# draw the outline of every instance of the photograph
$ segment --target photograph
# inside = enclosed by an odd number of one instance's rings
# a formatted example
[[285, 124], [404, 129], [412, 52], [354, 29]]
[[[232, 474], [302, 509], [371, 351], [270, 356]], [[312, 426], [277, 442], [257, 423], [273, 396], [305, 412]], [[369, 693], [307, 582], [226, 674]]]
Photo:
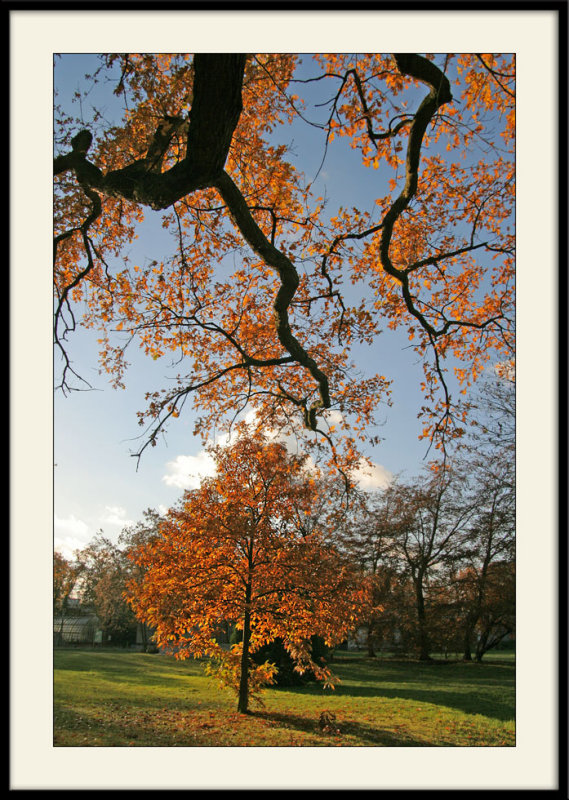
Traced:
[[[15, 227], [12, 254], [15, 359], [11, 473], [18, 507], [11, 520], [14, 693], [11, 706], [12, 788], [113, 789], [559, 789], [559, 620], [555, 374], [559, 213], [554, 202], [559, 153], [554, 109], [558, 109], [562, 2], [545, 10], [376, 10], [365, 4], [350, 11], [171, 7], [31, 10], [15, 2], [10, 9], [12, 162]], [[33, 77], [41, 73], [38, 131], [24, 123]], [[540, 114], [539, 165], [535, 157], [534, 103]], [[41, 69], [31, 61], [25, 41], [37, 42]], [[37, 686], [28, 648], [32, 618]], [[31, 755], [39, 757], [35, 775], [25, 766]], [[29, 181], [42, 183], [32, 204]]]

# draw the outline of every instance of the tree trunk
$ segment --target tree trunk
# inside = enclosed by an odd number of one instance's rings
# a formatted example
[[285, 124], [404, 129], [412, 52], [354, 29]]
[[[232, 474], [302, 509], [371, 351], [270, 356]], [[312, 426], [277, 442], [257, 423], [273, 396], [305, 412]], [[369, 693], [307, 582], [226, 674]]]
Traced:
[[251, 630], [250, 629], [250, 607], [252, 591], [251, 588], [251, 582], [248, 582], [246, 586], [242, 649], [240, 679], [237, 712], [245, 714], [249, 714], [248, 703], [249, 655], [249, 647]]
[[422, 584], [419, 578], [415, 583], [417, 606], [418, 631], [419, 647], [419, 660], [423, 661], [427, 661], [431, 660], [430, 651], [430, 644], [428, 632], [424, 598]]
[[368, 657], [374, 658], [376, 657], [376, 653], [374, 645], [374, 639], [372, 627], [371, 622], [368, 626], [368, 630], [366, 640]]
[[142, 622], [144, 623], [140, 623], [141, 636], [143, 649], [143, 652], [146, 653], [148, 652], [148, 648], [147, 631], [146, 623]]
[[468, 621], [465, 627], [463, 642], [463, 660], [468, 662], [472, 661], [472, 639], [474, 628], [474, 626], [471, 621]]
[[477, 644], [476, 653], [475, 657], [477, 662], [480, 663], [485, 652], [486, 652], [489, 635], [488, 631], [484, 630], [481, 635]]

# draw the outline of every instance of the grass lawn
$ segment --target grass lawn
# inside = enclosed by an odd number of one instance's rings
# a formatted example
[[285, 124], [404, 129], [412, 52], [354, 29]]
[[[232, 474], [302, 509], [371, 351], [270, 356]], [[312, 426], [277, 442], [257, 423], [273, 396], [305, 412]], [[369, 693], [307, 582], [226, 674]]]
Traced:
[[[54, 654], [54, 746], [104, 747], [313, 746], [428, 746], [515, 746], [515, 663], [512, 657], [494, 658], [483, 664], [438, 661], [431, 663], [368, 658], [362, 654], [337, 652], [332, 667], [342, 681], [333, 692], [314, 683], [302, 688], [269, 688], [264, 695], [264, 708], [253, 707], [253, 714], [246, 716], [236, 713], [236, 698], [203, 674], [203, 665], [198, 661], [178, 662], [170, 656], [119, 651], [85, 650], [57, 650]], [[323, 710], [335, 714], [337, 732], [320, 730], [319, 720]]]

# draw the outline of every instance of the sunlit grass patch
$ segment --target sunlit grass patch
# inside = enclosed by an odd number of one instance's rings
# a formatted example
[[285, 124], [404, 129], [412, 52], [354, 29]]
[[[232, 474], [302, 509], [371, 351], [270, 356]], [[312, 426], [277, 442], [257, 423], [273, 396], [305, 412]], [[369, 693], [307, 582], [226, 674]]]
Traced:
[[[264, 694], [264, 707], [255, 707], [249, 716], [236, 713], [236, 701], [232, 694], [221, 692], [215, 682], [205, 676], [200, 661], [178, 662], [167, 656], [113, 651], [56, 651], [54, 658], [54, 746], [106, 747], [319, 746], [455, 747], [460, 746], [507, 747], [515, 745], [514, 704], [515, 672], [514, 663], [477, 664], [408, 662], [369, 659], [359, 654], [337, 654], [332, 666], [342, 681], [333, 692], [313, 683], [300, 688], [271, 688]], [[327, 712], [334, 721], [332, 725], [322, 725]]]

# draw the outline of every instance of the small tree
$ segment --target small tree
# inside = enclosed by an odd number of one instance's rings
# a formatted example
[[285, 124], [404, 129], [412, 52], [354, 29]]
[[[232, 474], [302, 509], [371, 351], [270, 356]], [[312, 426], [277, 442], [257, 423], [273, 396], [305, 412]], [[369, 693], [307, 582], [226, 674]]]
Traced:
[[[200, 488], [186, 493], [179, 508], [170, 511], [160, 528], [161, 536], [132, 554], [135, 561], [145, 569], [142, 581], [130, 583], [130, 601], [138, 617], [154, 627], [157, 644], [172, 648], [178, 658], [209, 656], [214, 660], [210, 670], [238, 693], [238, 712], [249, 713], [249, 699], [264, 685], [273, 681], [275, 666], [267, 662], [255, 666], [251, 655], [279, 637], [301, 673], [309, 669], [328, 686], [333, 684], [329, 669], [311, 658], [310, 637], [317, 634], [329, 645], [342, 641], [353, 624], [352, 594], [348, 568], [320, 529], [307, 524], [319, 499], [318, 479], [306, 471], [306, 458], [289, 454], [285, 446], [245, 427], [233, 445], [211, 449], [216, 465], [216, 475], [203, 481]], [[234, 623], [243, 635], [227, 652], [215, 639], [221, 623]]]
[[54, 559], [53, 586], [53, 611], [54, 617], [59, 611], [60, 617], [60, 628], [58, 632], [58, 642], [62, 643], [63, 637], [63, 633], [64, 621], [69, 599], [77, 584], [80, 575], [81, 569], [79, 564], [68, 560], [60, 552], [54, 552]]
[[120, 548], [99, 532], [85, 548], [76, 554], [81, 567], [81, 596], [84, 604], [92, 606], [106, 635], [111, 637], [113, 643], [124, 645], [134, 640], [136, 633], [136, 619], [124, 596], [125, 586], [131, 570], [131, 565]]

